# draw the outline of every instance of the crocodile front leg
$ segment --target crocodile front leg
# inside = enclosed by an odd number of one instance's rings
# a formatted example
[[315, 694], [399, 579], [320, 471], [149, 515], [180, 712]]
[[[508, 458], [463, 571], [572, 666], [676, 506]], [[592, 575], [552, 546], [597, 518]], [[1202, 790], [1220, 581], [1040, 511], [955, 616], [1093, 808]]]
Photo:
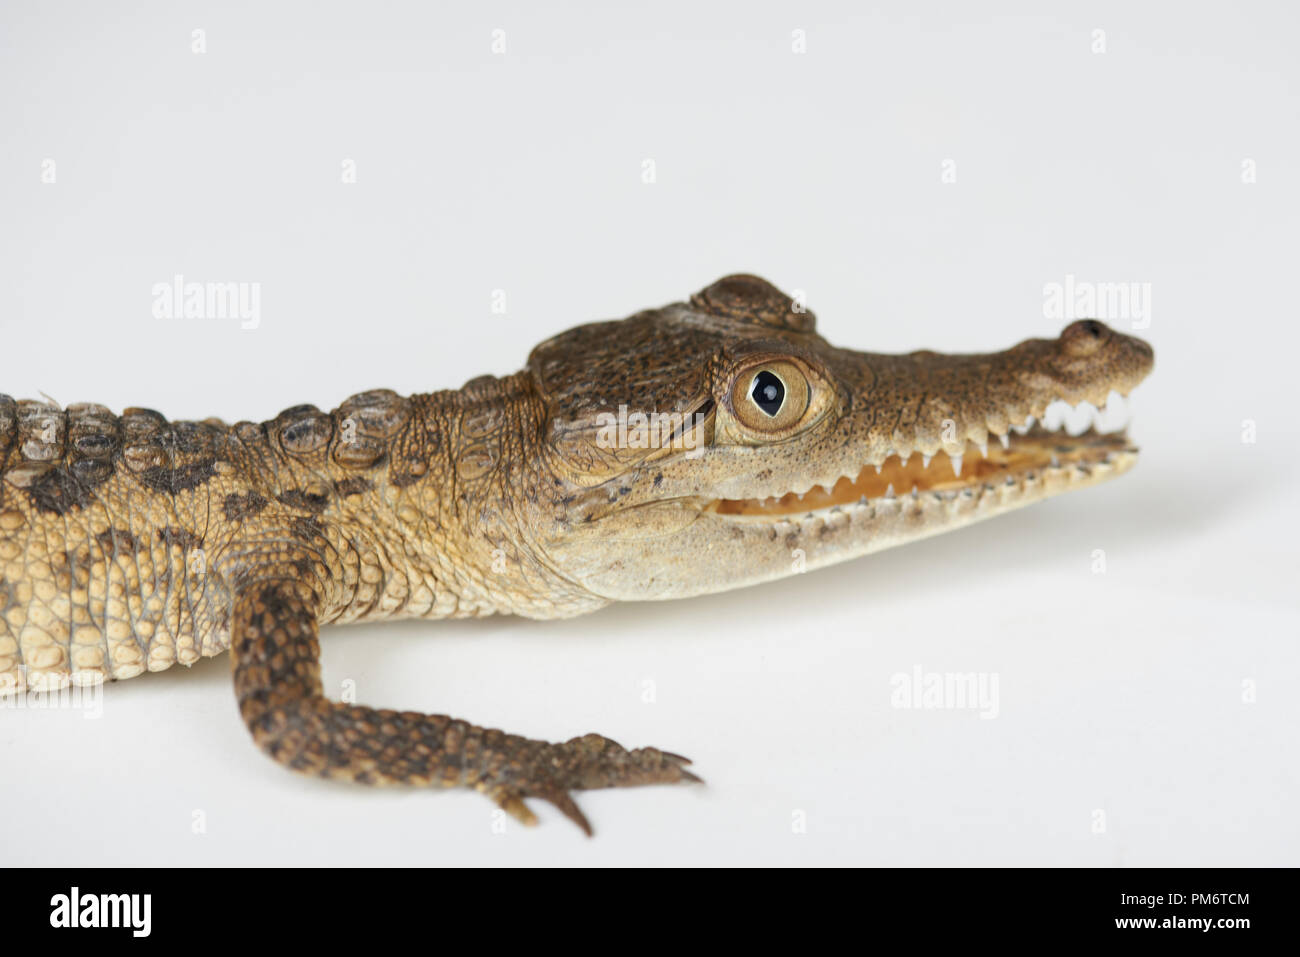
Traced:
[[276, 761], [296, 771], [373, 785], [469, 787], [487, 795], [512, 816], [530, 826], [538, 821], [524, 801], [530, 796], [551, 802], [590, 836], [591, 826], [570, 795], [572, 790], [700, 781], [683, 766], [691, 762], [680, 756], [650, 748], [629, 751], [596, 733], [553, 744], [478, 726], [446, 716], [354, 706], [328, 700], [321, 689], [317, 619], [318, 597], [303, 581], [275, 576], [245, 581], [236, 592], [232, 622], [232, 658], [235, 688], [241, 713], [257, 744]]

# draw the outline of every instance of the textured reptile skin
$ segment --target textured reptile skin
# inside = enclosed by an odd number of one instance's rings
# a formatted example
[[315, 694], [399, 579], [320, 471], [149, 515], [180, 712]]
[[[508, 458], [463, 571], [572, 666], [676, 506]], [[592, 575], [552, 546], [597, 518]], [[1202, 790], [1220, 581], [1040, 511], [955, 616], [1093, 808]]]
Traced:
[[221, 653], [230, 645], [231, 582], [278, 562], [290, 562], [294, 575], [310, 581], [321, 601], [321, 624], [394, 617], [464, 617], [511, 611], [544, 615], [584, 610], [591, 602], [538, 571], [528, 575], [488, 574], [497, 548], [516, 566], [526, 546], [503, 515], [517, 486], [500, 483], [503, 474], [519, 475], [529, 468], [520, 418], [538, 415], [522, 377], [475, 381], [467, 390], [404, 398], [383, 390], [354, 395], [331, 414], [300, 405], [265, 423], [168, 422], [155, 412], [133, 408], [116, 417], [100, 406], [78, 405], [62, 411], [48, 404], [0, 397], [0, 448], [4, 453], [0, 506], [0, 679], [44, 688], [66, 682], [124, 678]]

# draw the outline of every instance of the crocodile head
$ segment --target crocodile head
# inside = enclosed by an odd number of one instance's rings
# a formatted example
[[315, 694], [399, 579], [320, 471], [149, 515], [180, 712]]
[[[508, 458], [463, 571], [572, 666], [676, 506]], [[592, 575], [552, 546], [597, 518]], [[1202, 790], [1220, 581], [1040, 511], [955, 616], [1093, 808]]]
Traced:
[[529, 523], [546, 564], [593, 596], [609, 600], [676, 598], [748, 585], [823, 566], [948, 530], [1122, 474], [1134, 465], [1137, 453], [1123, 431], [1053, 427], [1067, 405], [1085, 415], [1135, 387], [1153, 367], [1152, 347], [1093, 320], [1075, 321], [1053, 339], [1030, 339], [1004, 351], [986, 354], [871, 354], [834, 347], [814, 332], [814, 315], [757, 276], [726, 276], [689, 300], [618, 321], [582, 325], [540, 344], [530, 356], [529, 369], [546, 406], [545, 479], [553, 493], [537, 504]]

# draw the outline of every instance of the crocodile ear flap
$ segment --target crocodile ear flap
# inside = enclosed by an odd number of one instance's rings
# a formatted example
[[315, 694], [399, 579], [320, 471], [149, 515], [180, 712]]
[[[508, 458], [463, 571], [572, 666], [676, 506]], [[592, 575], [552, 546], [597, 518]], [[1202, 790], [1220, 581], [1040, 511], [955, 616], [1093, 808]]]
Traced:
[[691, 297], [690, 304], [696, 309], [709, 315], [799, 332], [812, 333], [815, 327], [815, 316], [803, 303], [793, 299], [762, 278], [747, 274], [735, 274], [724, 277]]

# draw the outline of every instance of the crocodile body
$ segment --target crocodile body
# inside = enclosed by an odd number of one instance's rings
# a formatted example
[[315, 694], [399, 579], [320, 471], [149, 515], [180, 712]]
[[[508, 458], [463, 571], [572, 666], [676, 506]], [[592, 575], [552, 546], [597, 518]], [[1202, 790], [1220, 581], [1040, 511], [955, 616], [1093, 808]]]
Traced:
[[[536, 821], [524, 798], [548, 799], [589, 832], [571, 790], [696, 780], [680, 756], [650, 748], [630, 751], [596, 734], [553, 745], [439, 716], [338, 704], [321, 693], [317, 633], [320, 625], [404, 617], [440, 618], [509, 613], [550, 619], [590, 612], [614, 600], [671, 598], [757, 583], [953, 528], [1126, 470], [1136, 455], [1122, 434], [1012, 432], [1055, 399], [1100, 404], [1111, 390], [1127, 392], [1151, 369], [1150, 346], [1091, 321], [1071, 324], [1061, 336], [982, 356], [878, 355], [835, 349], [815, 334], [813, 315], [755, 276], [733, 276], [682, 302], [613, 322], [579, 326], [538, 346], [520, 374], [473, 379], [461, 389], [404, 397], [382, 390], [355, 395], [330, 413], [299, 405], [264, 423], [170, 422], [155, 411], [0, 399], [0, 694], [127, 678], [231, 650], [240, 712], [261, 748], [295, 770], [368, 783], [475, 787], [522, 821]], [[621, 409], [670, 415], [671, 429], [652, 434], [639, 418], [611, 430], [609, 418]]]
[[545, 617], [584, 610], [593, 604], [557, 578], [521, 576], [505, 592], [488, 575], [497, 549], [519, 564], [518, 524], [502, 513], [509, 501], [493, 483], [528, 472], [528, 450], [517, 439], [536, 432], [537, 405], [519, 377], [474, 381], [464, 389], [405, 398], [384, 390], [354, 395], [331, 413], [299, 405], [264, 423], [169, 422], [153, 410], [129, 409], [117, 417], [98, 405], [57, 406], [0, 397], [4, 488], [0, 492], [0, 683], [37, 689], [134, 676], [225, 652], [230, 645], [231, 582], [241, 570], [284, 561], [321, 596], [321, 624], [400, 617], [461, 617], [513, 612]]

